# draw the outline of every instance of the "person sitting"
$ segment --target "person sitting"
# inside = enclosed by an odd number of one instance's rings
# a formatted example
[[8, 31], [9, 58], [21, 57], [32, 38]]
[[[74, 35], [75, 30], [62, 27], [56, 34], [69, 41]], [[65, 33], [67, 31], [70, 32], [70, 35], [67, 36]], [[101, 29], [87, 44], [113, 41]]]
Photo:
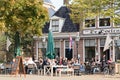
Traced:
[[85, 64], [85, 70], [86, 74], [90, 74], [91, 72], [91, 66], [89, 62], [87, 61]]
[[75, 60], [74, 65], [80, 65], [79, 61], [77, 60]]
[[80, 72], [83, 73], [85, 72], [85, 67], [83, 63], [81, 63], [80, 66]]
[[108, 63], [108, 67], [110, 71], [110, 74], [113, 69], [114, 71], [115, 65], [111, 58], [106, 62]]
[[41, 58], [39, 61], [38, 69], [43, 69], [43, 60]]
[[110, 59], [106, 62], [109, 64], [111, 64], [113, 62], [112, 59]]

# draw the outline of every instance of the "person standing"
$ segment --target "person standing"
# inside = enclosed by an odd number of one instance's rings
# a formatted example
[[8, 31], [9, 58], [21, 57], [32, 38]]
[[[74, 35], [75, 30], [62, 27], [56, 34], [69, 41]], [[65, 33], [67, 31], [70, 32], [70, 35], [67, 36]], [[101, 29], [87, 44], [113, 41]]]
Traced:
[[102, 64], [102, 72], [105, 67], [107, 63], [106, 59], [106, 55], [103, 55], [101, 62]]

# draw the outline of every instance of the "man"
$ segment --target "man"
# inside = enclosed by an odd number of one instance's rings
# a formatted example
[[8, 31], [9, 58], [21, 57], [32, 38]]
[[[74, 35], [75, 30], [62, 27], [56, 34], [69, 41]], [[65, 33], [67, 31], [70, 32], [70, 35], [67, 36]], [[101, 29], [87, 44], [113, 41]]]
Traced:
[[102, 64], [102, 72], [105, 67], [107, 63], [106, 56], [107, 55], [103, 55], [101, 62]]

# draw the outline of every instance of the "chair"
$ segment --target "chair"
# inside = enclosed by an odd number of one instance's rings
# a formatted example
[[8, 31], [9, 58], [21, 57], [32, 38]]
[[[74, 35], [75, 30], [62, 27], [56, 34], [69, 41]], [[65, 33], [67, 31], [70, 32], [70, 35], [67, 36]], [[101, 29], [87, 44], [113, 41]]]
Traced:
[[48, 75], [51, 74], [51, 69], [50, 65], [45, 65], [44, 68], [44, 75]]
[[43, 75], [43, 69], [41, 68], [36, 71], [38, 71], [38, 75]]
[[38, 75], [43, 75], [43, 71], [45, 71], [43, 69], [43, 65], [41, 64], [39, 64], [37, 68], [37, 71]]
[[73, 66], [74, 68], [74, 73], [75, 75], [79, 75], [80, 71], [80, 65], [75, 65]]
[[85, 66], [84, 65], [80, 65], [80, 73], [85, 73]]
[[5, 74], [11, 74], [12, 68], [12, 64], [6, 63], [5, 66]]
[[35, 65], [33, 64], [28, 64], [28, 66], [27, 73], [30, 74], [35, 74]]
[[0, 74], [5, 74], [5, 64], [3, 63], [1, 64], [0, 65]]

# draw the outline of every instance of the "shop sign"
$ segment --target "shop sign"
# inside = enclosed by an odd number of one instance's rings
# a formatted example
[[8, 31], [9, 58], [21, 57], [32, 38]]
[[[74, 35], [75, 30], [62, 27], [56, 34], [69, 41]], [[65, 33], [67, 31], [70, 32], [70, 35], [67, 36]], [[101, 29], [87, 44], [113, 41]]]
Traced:
[[91, 30], [93, 29], [89, 30], [83, 30], [83, 34], [100, 34], [113, 33], [120, 33], [120, 28], [110, 28], [108, 29], [97, 29]]

